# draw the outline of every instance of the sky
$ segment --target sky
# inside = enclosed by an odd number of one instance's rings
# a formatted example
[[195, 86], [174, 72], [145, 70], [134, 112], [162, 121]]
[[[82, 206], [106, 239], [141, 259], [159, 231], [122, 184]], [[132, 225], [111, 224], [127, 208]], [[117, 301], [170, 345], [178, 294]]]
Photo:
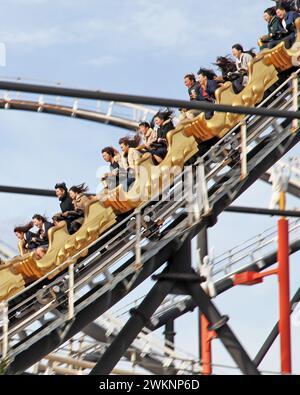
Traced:
[[[20, 77], [34, 82], [55, 83], [59, 82], [64, 86], [171, 98], [187, 99], [187, 93], [183, 83], [183, 77], [186, 73], [195, 72], [202, 66], [211, 67], [217, 56], [229, 54], [233, 44], [239, 42], [247, 49], [256, 46], [257, 38], [266, 32], [266, 26], [262, 16], [265, 8], [274, 4], [268, 0], [218, 0], [211, 2], [192, 0], [109, 0], [11, 0], [1, 4], [0, 27], [0, 41], [6, 45], [6, 67], [0, 67], [0, 78], [13, 78]], [[102, 146], [117, 145], [118, 139], [128, 133], [117, 128], [75, 119], [9, 110], [0, 110], [0, 156], [1, 160], [0, 185], [22, 186], [51, 189], [60, 180], [70, 185], [86, 182], [94, 192], [98, 184], [97, 169], [105, 164], [99, 154]], [[277, 314], [277, 286], [275, 278], [266, 280], [264, 285], [248, 288], [236, 288], [215, 300], [220, 310], [231, 317], [230, 323], [253, 357], [274, 325]], [[50, 216], [59, 209], [56, 199], [0, 194], [1, 203], [0, 220], [0, 239], [17, 246], [12, 230], [14, 226], [28, 221], [35, 212]], [[222, 214], [218, 223], [209, 233], [210, 246], [214, 246], [217, 255], [269, 227], [276, 224], [275, 218]], [[197, 355], [197, 326], [195, 313], [178, 320], [178, 345]], [[237, 204], [251, 206], [267, 207], [271, 196], [271, 188], [260, 181], [239, 199]], [[277, 345], [262, 366], [265, 370], [279, 371]], [[216, 340], [213, 348], [215, 362], [234, 364]], [[292, 260], [292, 292], [295, 292], [300, 272], [296, 255]], [[299, 349], [299, 328], [293, 326], [295, 350]], [[298, 206], [298, 200], [289, 197], [288, 206], [293, 208]], [[300, 371], [300, 362], [295, 353], [293, 366]], [[135, 292], [131, 298], [141, 295], [144, 289]], [[292, 155], [299, 155], [299, 149], [295, 148]], [[145, 287], [152, 287], [150, 280]]]

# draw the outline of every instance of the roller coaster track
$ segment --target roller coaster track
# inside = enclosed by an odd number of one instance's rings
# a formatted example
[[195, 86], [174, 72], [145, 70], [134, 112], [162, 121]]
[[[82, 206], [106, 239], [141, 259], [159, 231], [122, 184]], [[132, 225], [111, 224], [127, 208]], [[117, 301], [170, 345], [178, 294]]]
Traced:
[[[105, 314], [93, 323], [87, 326], [83, 331], [84, 335], [79, 338], [76, 336], [66, 345], [58, 349], [55, 353], [45, 358], [45, 363], [43, 366], [43, 361], [36, 366], [35, 373], [46, 372], [52, 371], [58, 374], [82, 374], [82, 371], [88, 371], [96, 364], [92, 362], [97, 360], [118, 332], [122, 323], [119, 319], [110, 314]], [[162, 344], [159, 338], [155, 339], [150, 332], [139, 335], [139, 342], [142, 344], [133, 344], [125, 356], [134, 366], [138, 366], [153, 374], [173, 374], [177, 372], [190, 373], [195, 369], [196, 361], [189, 356], [176, 353], [174, 344]], [[12, 258], [16, 253], [13, 249], [4, 242], [0, 241], [0, 256], [4, 259]], [[87, 336], [94, 341], [84, 345], [84, 340]], [[115, 374], [124, 374], [125, 371], [114, 370]], [[75, 364], [79, 365], [79, 370], [74, 370]], [[60, 366], [55, 368], [53, 365], [54, 362]], [[76, 342], [80, 344], [78, 347], [74, 346]], [[162, 310], [167, 301], [161, 306]], [[201, 369], [198, 365], [197, 372]], [[73, 348], [81, 351], [73, 351]], [[28, 334], [22, 333], [23, 336]]]
[[[145, 328], [139, 335], [128, 351], [124, 356], [132, 366], [138, 366], [154, 374], [187, 374], [198, 373], [202, 370], [199, 363], [194, 356], [179, 349], [172, 343], [168, 342], [164, 343], [150, 331]], [[86, 346], [82, 347], [74, 346], [74, 352], [69, 354], [73, 361], [82, 362], [89, 362], [89, 365], [85, 365], [86, 369], [90, 370], [101, 355], [119, 332], [124, 325], [124, 323], [121, 319], [111, 315], [112, 314], [105, 313], [94, 323], [84, 329], [85, 335], [76, 337], [72, 342], [86, 341]], [[55, 351], [57, 352], [51, 354], [51, 361], [56, 359], [63, 361], [67, 364], [68, 360], [62, 357], [67, 357], [67, 353], [71, 346], [67, 343], [62, 347]], [[89, 342], [86, 334], [90, 338], [95, 339], [93, 343]], [[45, 361], [50, 358], [46, 356]], [[75, 351], [80, 348], [80, 352]], [[69, 365], [73, 365], [70, 360]]]
[[[86, 374], [94, 367], [95, 363], [114, 339], [124, 324], [121, 319], [106, 313], [93, 323], [84, 328], [83, 333], [78, 334], [71, 340], [36, 364], [33, 369], [35, 374], [51, 370], [55, 373], [62, 374]], [[124, 354], [124, 362], [128, 362], [129, 366], [133, 368], [138, 367], [152, 374], [198, 374], [201, 370], [200, 364], [195, 357], [179, 349], [172, 342], [164, 342], [145, 328], [139, 335], [128, 351]], [[53, 369], [53, 363], [55, 363], [57, 369]], [[116, 374], [122, 374], [117, 371], [113, 372]], [[137, 372], [131, 371], [133, 374]]]
[[[86, 120], [118, 127], [132, 131], [136, 131], [138, 126], [139, 122], [150, 120], [157, 111], [145, 106], [112, 101], [108, 103], [99, 101], [93, 102], [86, 100], [80, 100], [76, 98], [68, 98], [56, 96], [48, 96], [45, 94], [36, 95], [24, 92], [19, 92], [11, 90], [2, 90], [0, 93], [0, 109], [13, 110], [17, 110], [35, 112], [60, 116], [71, 117], [77, 119]], [[17, 78], [18, 83], [24, 80]], [[10, 82], [14, 82], [13, 78]]]
[[[175, 179], [173, 187], [165, 193], [164, 198], [151, 207], [153, 216], [164, 221], [160, 231], [159, 239], [150, 239], [141, 234], [141, 243], [138, 242], [138, 232], [128, 230], [125, 225], [130, 218], [136, 218], [136, 214], [131, 215], [110, 230], [90, 246], [90, 254], [75, 267], [74, 293], [75, 297], [74, 316], [68, 320], [68, 286], [71, 272], [63, 273], [50, 284], [42, 279], [11, 299], [8, 304], [10, 321], [8, 335], [10, 356], [9, 373], [19, 373], [24, 371], [80, 332], [90, 323], [94, 321], [166, 263], [185, 240], [192, 240], [202, 228], [214, 225], [219, 215], [282, 157], [300, 141], [299, 130], [291, 132], [291, 121], [255, 116], [246, 118], [247, 128], [247, 173], [241, 180], [241, 163], [240, 159], [241, 141], [241, 129], [238, 125], [193, 166], [203, 168], [203, 159], [205, 164], [205, 179], [208, 190], [207, 197], [203, 189], [203, 178], [188, 187], [181, 199], [174, 201], [168, 198], [176, 195], [177, 190], [182, 190], [183, 184], [182, 175]], [[292, 95], [287, 81], [278, 95], [268, 102], [268, 108], [288, 110], [292, 108]], [[221, 265], [219, 282], [223, 288], [230, 280], [233, 272], [241, 270], [246, 262], [238, 259], [237, 263]], [[34, 324], [35, 331], [27, 336], [19, 336]], [[137, 269], [136, 260], [138, 252], [141, 256], [141, 268]], [[53, 298], [53, 284], [59, 288], [59, 293]], [[41, 284], [45, 284], [43, 290], [36, 293]], [[254, 265], [259, 270], [263, 266], [259, 263]], [[228, 154], [228, 146], [232, 147]], [[140, 244], [140, 252], [136, 247]]]

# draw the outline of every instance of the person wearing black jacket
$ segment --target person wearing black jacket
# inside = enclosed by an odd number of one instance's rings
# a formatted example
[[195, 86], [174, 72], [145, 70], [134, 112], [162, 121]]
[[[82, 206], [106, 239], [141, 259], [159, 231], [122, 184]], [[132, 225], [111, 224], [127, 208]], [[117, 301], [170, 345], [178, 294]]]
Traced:
[[69, 233], [71, 233], [72, 229], [72, 222], [78, 218], [78, 216], [73, 214], [75, 209], [74, 206], [72, 199], [69, 194], [66, 184], [63, 182], [64, 183], [59, 183], [55, 185], [55, 192], [60, 202], [60, 204], [61, 212], [54, 215], [53, 218], [55, 218], [55, 223], [58, 223], [62, 221], [66, 221]]
[[24, 226], [18, 226], [14, 228], [14, 232], [16, 236], [22, 244], [22, 248], [26, 251], [30, 252], [38, 247], [39, 245], [36, 241], [39, 235], [29, 230], [34, 226], [32, 222], [30, 222], [30, 223]]
[[168, 150], [167, 135], [169, 131], [175, 129], [174, 125], [171, 118], [172, 112], [168, 111], [164, 112], [159, 111], [154, 117], [154, 121], [157, 127], [157, 141], [152, 143], [148, 151], [152, 154], [154, 159], [157, 164], [161, 163], [164, 158], [166, 157]]
[[200, 86], [198, 82], [197, 83], [196, 78], [194, 74], [186, 74], [184, 77], [184, 81], [185, 85], [188, 89], [188, 94], [190, 98], [191, 101], [195, 101], [199, 100], [200, 96]]
[[48, 234], [51, 227], [53, 227], [53, 224], [49, 222], [46, 218], [38, 214], [36, 214], [32, 217], [33, 223], [38, 229], [37, 238], [34, 238], [34, 241], [40, 246], [41, 246], [45, 247], [49, 245], [49, 241]]
[[60, 202], [60, 204], [61, 212], [64, 213], [68, 211], [74, 211], [74, 206], [72, 202], [72, 200], [69, 194], [67, 187], [65, 183], [59, 183], [55, 185], [55, 192]]

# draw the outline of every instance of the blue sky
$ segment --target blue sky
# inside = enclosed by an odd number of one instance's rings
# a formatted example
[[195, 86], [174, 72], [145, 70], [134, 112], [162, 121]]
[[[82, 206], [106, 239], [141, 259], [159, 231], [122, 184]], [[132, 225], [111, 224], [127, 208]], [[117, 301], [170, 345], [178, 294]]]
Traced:
[[[262, 17], [263, 10], [274, 3], [267, 0], [238, 1], [227, 0], [208, 2], [193, 0], [109, 0], [11, 0], [1, 5], [0, 26], [0, 41], [7, 45], [7, 66], [0, 69], [1, 76], [28, 78], [48, 82], [60, 82], [67, 86], [106, 90], [116, 92], [175, 98], [187, 98], [182, 76], [188, 72], [196, 72], [200, 66], [210, 66], [217, 56], [230, 53], [231, 45], [239, 41], [246, 48], [255, 47], [258, 36], [265, 33], [266, 27]], [[57, 181], [66, 181], [69, 185], [86, 181], [93, 192], [98, 184], [96, 176], [97, 168], [104, 165], [99, 153], [101, 147], [110, 144], [116, 145], [119, 138], [128, 133], [118, 129], [84, 121], [39, 114], [0, 110], [1, 132], [0, 156], [1, 160], [0, 184], [47, 188], [52, 188]], [[232, 324], [253, 355], [272, 327], [277, 313], [277, 292], [275, 279], [268, 279], [265, 285], [254, 288], [238, 288], [217, 299], [221, 311], [232, 316]], [[49, 216], [58, 210], [58, 202], [53, 199], [0, 194], [1, 203], [0, 222], [0, 238], [14, 245], [13, 225], [26, 222], [36, 211]], [[223, 214], [214, 229], [210, 230], [210, 242], [219, 253], [275, 224], [274, 219], [253, 216], [249, 217]], [[194, 316], [189, 315], [178, 322], [178, 341], [188, 349], [197, 353], [197, 327]], [[259, 182], [240, 199], [239, 204], [267, 207], [270, 197], [270, 188]], [[276, 349], [263, 366], [267, 369], [278, 370]], [[300, 272], [294, 258], [292, 291], [296, 288]], [[218, 362], [230, 361], [217, 343], [215, 347]], [[289, 207], [298, 206], [298, 200], [289, 198]], [[298, 357], [297, 366], [299, 372], [300, 364]], [[293, 154], [299, 154], [297, 147]], [[263, 304], [266, 309], [258, 309]]]

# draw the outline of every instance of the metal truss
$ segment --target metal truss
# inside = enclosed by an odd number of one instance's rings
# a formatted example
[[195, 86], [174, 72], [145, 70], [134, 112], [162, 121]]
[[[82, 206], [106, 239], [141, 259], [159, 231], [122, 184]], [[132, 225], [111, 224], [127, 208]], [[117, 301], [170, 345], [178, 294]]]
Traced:
[[[247, 152], [243, 151], [240, 125], [233, 130], [204, 157], [199, 160], [193, 167], [203, 169], [205, 177], [192, 185], [181, 201], [167, 204], [164, 200], [159, 201], [155, 207], [164, 221], [159, 240], [150, 240], [131, 233], [121, 223], [112, 229], [91, 246], [88, 257], [83, 259], [75, 269], [74, 306], [74, 315], [68, 319], [69, 273], [64, 273], [52, 283], [47, 283], [45, 278], [8, 302], [8, 309], [11, 322], [8, 333], [2, 334], [1, 341], [8, 335], [11, 362], [7, 373], [20, 373], [42, 359], [70, 339], [105, 312], [165, 264], [169, 263], [152, 290], [137, 311], [133, 311], [133, 316], [117, 336], [109, 348], [110, 354], [106, 351], [99, 361], [105, 361], [105, 371], [110, 371], [138, 334], [147, 324], [167, 295], [172, 292], [191, 295], [195, 303], [199, 307], [243, 373], [258, 374], [257, 368], [235, 336], [208, 296], [198, 284], [202, 281], [191, 269], [189, 262], [185, 268], [185, 276], [180, 276], [184, 258], [189, 256], [188, 251], [190, 241], [203, 229], [214, 225], [219, 215], [275, 163], [300, 141], [299, 131], [291, 133], [291, 119], [281, 122], [268, 118], [264, 118], [262, 112], [256, 117], [247, 119]], [[38, 296], [49, 297], [51, 289], [55, 285], [61, 286], [62, 292], [57, 298], [50, 298], [41, 306]], [[286, 111], [292, 103], [289, 87], [280, 96], [285, 99], [279, 107]], [[232, 271], [220, 280], [220, 291], [233, 284]], [[26, 330], [31, 324], [43, 321], [42, 325], [35, 327], [35, 331], [26, 337]], [[183, 182], [180, 176], [169, 193], [172, 195]], [[138, 251], [141, 256], [141, 270], [136, 270], [136, 255]], [[268, 114], [275, 114], [277, 109], [275, 100], [269, 107]], [[41, 284], [45, 287], [42, 295], [35, 292], [41, 289]], [[123, 334], [127, 344], [119, 344]], [[94, 367], [93, 373], [99, 372], [99, 364]], [[91, 288], [87, 286], [92, 280], [94, 284]], [[231, 146], [229, 154], [226, 147]]]

